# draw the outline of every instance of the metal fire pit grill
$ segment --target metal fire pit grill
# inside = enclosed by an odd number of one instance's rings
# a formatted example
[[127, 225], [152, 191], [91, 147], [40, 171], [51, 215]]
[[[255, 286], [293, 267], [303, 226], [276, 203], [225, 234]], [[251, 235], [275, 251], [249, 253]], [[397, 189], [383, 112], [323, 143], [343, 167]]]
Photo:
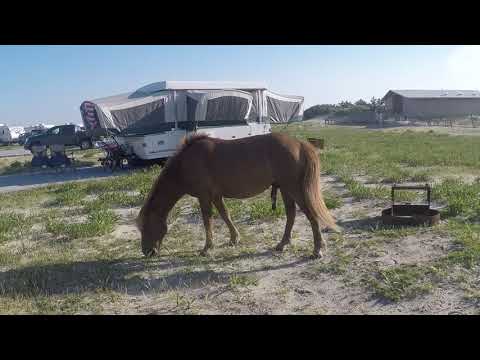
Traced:
[[[391, 189], [392, 207], [383, 210], [381, 216], [383, 224], [388, 225], [422, 225], [431, 226], [437, 224], [440, 219], [440, 214], [438, 210], [432, 209], [430, 208], [431, 202], [431, 188], [429, 184], [422, 186], [402, 186], [394, 184]], [[423, 190], [427, 192], [427, 205], [402, 204], [395, 204], [395, 190]]]

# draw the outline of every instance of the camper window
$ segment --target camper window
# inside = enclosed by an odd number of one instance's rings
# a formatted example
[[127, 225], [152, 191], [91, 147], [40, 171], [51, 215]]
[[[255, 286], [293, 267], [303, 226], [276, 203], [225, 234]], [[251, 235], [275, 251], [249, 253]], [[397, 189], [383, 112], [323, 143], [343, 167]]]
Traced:
[[267, 109], [270, 122], [275, 123], [286, 123], [292, 121], [295, 117], [299, 115], [300, 107], [300, 103], [280, 100], [269, 96], [267, 96]]
[[248, 107], [249, 103], [247, 99], [235, 96], [224, 96], [215, 98], [208, 101], [207, 106], [207, 110], [205, 120], [208, 121], [239, 121], [244, 120], [247, 115]]
[[176, 125], [173, 123], [167, 123], [165, 116], [165, 99], [161, 98], [159, 101], [153, 102], [133, 107], [116, 110], [111, 110], [112, 117], [114, 122], [114, 125], [125, 133], [152, 133], [169, 130]]

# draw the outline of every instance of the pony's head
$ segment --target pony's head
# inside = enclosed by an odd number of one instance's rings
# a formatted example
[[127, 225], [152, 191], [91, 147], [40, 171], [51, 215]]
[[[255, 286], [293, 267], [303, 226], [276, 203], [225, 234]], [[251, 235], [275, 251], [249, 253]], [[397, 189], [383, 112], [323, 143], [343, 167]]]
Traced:
[[167, 232], [167, 220], [168, 214], [175, 204], [186, 192], [182, 184], [180, 167], [181, 157], [182, 153], [195, 142], [209, 137], [204, 134], [196, 134], [194, 135], [185, 137], [181, 142], [176, 152], [167, 162], [165, 166], [152, 188], [140, 212], [136, 222], [137, 226], [141, 233], [141, 245], [143, 254], [148, 257], [157, 254], [160, 246]]
[[160, 246], [167, 232], [167, 225], [166, 216], [159, 216], [154, 212], [146, 211], [144, 206], [140, 212], [136, 222], [141, 235], [141, 244], [142, 252], [145, 256], [150, 257], [158, 254]]

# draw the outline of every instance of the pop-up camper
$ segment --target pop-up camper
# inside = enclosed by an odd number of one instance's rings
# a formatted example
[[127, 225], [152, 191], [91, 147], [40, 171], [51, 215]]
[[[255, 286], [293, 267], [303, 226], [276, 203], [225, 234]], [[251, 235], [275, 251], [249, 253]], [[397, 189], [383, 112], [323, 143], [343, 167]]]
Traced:
[[271, 133], [271, 123], [284, 123], [303, 119], [303, 97], [276, 94], [268, 90], [265, 85], [256, 83], [235, 82], [163, 81], [148, 85], [129, 93], [83, 102], [80, 107], [83, 122], [87, 131], [95, 131], [99, 129], [105, 129], [115, 134], [119, 143], [124, 144], [134, 154], [142, 159], [151, 159], [166, 158], [172, 155], [180, 141], [186, 134], [197, 131], [209, 134], [210, 136], [225, 139], [233, 139], [262, 134]]

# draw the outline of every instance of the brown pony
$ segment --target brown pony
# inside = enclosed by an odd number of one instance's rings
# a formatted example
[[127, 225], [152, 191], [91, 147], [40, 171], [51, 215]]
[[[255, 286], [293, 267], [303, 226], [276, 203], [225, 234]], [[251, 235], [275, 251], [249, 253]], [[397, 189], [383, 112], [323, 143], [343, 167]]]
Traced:
[[282, 251], [285, 245], [290, 244], [292, 229], [296, 213], [296, 203], [311, 223], [314, 240], [314, 257], [320, 257], [327, 246], [320, 231], [320, 223], [335, 231], [338, 229], [323, 200], [320, 184], [320, 161], [313, 145], [279, 133], [273, 133], [232, 140], [223, 140], [198, 134], [185, 138], [176, 154], [169, 159], [154, 185], [137, 218], [137, 225], [141, 233], [142, 252], [148, 257], [156, 254], [167, 231], [167, 217], [169, 212], [180, 198], [186, 194], [199, 198], [200, 206], [206, 233], [206, 245], [200, 254], [205, 255], [209, 249], [213, 248], [211, 221], [213, 203], [230, 231], [230, 245], [238, 243], [239, 234], [225, 206], [223, 198], [247, 198], [262, 193], [273, 184], [280, 189], [286, 211], [287, 221], [283, 237], [276, 247], [276, 251]]

